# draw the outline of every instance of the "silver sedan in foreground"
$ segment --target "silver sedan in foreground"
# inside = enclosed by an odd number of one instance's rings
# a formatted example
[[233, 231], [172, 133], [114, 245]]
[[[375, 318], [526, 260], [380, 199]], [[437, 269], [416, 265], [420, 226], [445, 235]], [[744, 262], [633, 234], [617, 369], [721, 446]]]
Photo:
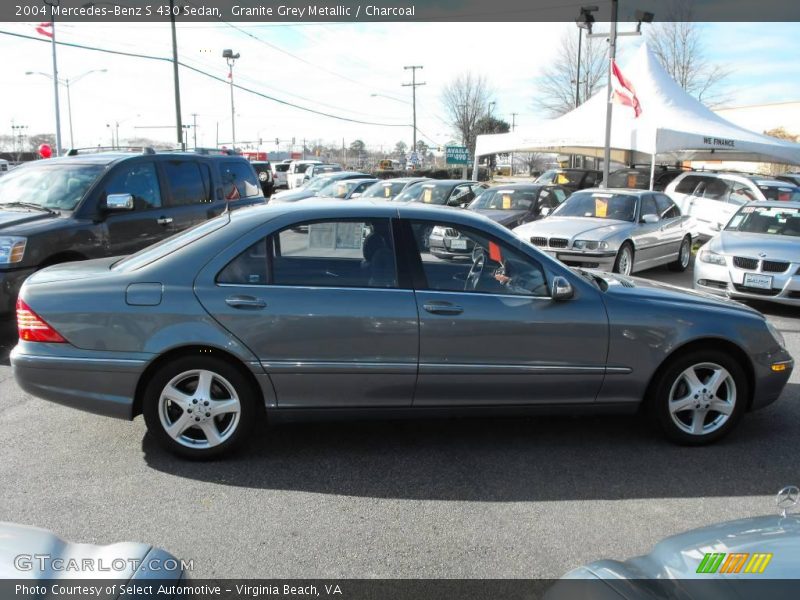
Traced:
[[[265, 413], [271, 419], [329, 414], [370, 415], [502, 414], [525, 412], [634, 412], [643, 407], [672, 441], [693, 445], [713, 442], [731, 431], [746, 412], [777, 400], [794, 366], [779, 333], [757, 311], [734, 302], [632, 278], [569, 269], [489, 219], [473, 212], [413, 203], [327, 202], [270, 205], [228, 213], [129, 257], [60, 264], [35, 273], [22, 286], [17, 311], [20, 340], [10, 356], [15, 379], [26, 392], [68, 406], [129, 420], [142, 412], [152, 436], [171, 451], [190, 458], [216, 456], [242, 443]], [[470, 261], [444, 261], [431, 254], [422, 234], [433, 227], [448, 227], [468, 239], [473, 248]]]
[[771, 201], [751, 203], [740, 208], [723, 230], [700, 249], [694, 269], [694, 287], [699, 290], [742, 300], [763, 300], [789, 305], [800, 306], [800, 202]]

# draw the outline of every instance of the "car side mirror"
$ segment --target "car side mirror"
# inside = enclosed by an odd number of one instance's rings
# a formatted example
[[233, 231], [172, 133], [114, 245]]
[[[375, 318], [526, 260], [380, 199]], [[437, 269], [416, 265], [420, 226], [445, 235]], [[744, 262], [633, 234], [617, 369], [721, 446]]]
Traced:
[[542, 207], [539, 212], [539, 214], [543, 217], [545, 217], [549, 215], [551, 211], [552, 210], [548, 207]]
[[574, 294], [574, 290], [572, 286], [566, 278], [562, 276], [557, 276], [553, 278], [552, 287], [551, 298], [556, 301], [566, 300], [572, 298]]
[[660, 218], [656, 215], [652, 214], [646, 214], [641, 217], [641, 222], [647, 224], [654, 224], [658, 222]]
[[128, 193], [120, 193], [118, 194], [109, 194], [106, 199], [105, 206], [105, 210], [110, 212], [129, 211], [134, 209], [134, 200], [132, 195]]
[[351, 199], [360, 197], [362, 195], [361, 192], [354, 192], [350, 197]]

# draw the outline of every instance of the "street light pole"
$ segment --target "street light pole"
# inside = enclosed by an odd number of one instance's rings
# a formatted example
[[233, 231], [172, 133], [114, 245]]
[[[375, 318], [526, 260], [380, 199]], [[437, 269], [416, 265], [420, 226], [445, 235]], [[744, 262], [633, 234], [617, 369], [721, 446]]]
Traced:
[[174, 8], [174, 0], [170, 0], [170, 16], [172, 43], [174, 90], [174, 96], [176, 116], [176, 127], [178, 143], [182, 149], [185, 149], [182, 120], [181, 108], [179, 74], [177, 40], [175, 15]]
[[226, 60], [229, 69], [230, 91], [231, 115], [232, 143], [233, 149], [235, 151], [236, 140], [235, 129], [235, 118], [234, 95], [233, 68], [236, 58], [237, 60], [240, 56], [239, 52], [234, 54], [231, 49], [224, 49], [222, 55]]
[[57, 54], [56, 47], [55, 8], [60, 5], [60, 0], [44, 0], [45, 4], [50, 7], [50, 13], [52, 60], [52, 73], [54, 92], [55, 125], [56, 145], [55, 154], [58, 158], [61, 154], [62, 141], [61, 136], [61, 126], [58, 81]]

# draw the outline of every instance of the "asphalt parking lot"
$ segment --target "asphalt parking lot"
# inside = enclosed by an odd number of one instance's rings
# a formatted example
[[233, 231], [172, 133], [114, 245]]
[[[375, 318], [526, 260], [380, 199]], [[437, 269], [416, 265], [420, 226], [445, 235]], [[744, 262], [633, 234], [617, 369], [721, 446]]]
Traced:
[[[101, 543], [129, 540], [149, 542], [195, 562], [194, 577], [260, 577], [553, 578], [580, 564], [603, 557], [622, 558], [645, 552], [663, 536], [718, 521], [776, 512], [772, 495], [787, 484], [799, 484], [796, 443], [800, 436], [800, 371], [795, 372], [781, 399], [767, 409], [748, 415], [734, 434], [713, 447], [691, 449], [669, 445], [637, 417], [502, 419], [280, 425], [265, 430], [246, 452], [230, 460], [205, 464], [184, 462], [167, 455], [147, 436], [141, 416], [131, 423], [91, 415], [28, 397], [15, 386], [6, 355], [14, 342], [13, 325], [5, 323], [0, 342], [0, 519], [48, 528], [73, 541]], [[800, 321], [797, 310], [758, 304], [786, 337], [790, 353], [800, 358]], [[690, 285], [690, 276], [657, 269], [643, 275], [679, 285]]]

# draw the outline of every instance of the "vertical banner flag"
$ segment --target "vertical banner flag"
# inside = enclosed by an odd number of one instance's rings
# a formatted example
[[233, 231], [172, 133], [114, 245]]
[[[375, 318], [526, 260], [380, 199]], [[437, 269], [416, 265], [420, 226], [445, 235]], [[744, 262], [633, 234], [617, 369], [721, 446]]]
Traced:
[[36, 32], [41, 35], [49, 38], [53, 38], [53, 30], [52, 32], [53, 22], [44, 22], [39, 24], [36, 28]]
[[640, 116], [642, 109], [634, 88], [631, 82], [625, 78], [615, 61], [611, 61], [612, 73], [611, 81], [612, 87], [612, 97], [613, 101], [632, 108], [637, 119]]

